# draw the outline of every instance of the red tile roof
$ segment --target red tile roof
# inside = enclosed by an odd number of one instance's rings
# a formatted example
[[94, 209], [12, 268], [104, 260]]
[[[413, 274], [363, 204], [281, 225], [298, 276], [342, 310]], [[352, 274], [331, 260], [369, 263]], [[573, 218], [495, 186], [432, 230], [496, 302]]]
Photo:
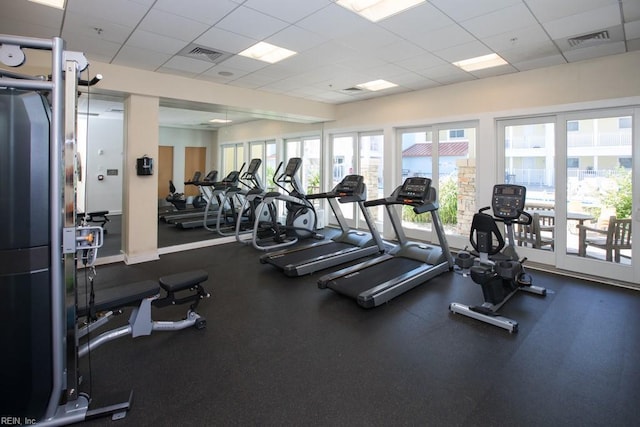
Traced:
[[[445, 142], [439, 144], [439, 156], [466, 156], [468, 152], [468, 141], [460, 141], [458, 142]], [[409, 147], [403, 151], [403, 157], [428, 157], [432, 156], [432, 143], [418, 143]]]

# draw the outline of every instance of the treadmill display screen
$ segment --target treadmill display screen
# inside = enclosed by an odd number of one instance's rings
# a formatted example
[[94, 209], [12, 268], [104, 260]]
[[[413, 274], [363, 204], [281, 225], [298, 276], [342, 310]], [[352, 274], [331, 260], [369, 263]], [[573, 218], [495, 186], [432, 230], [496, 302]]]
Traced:
[[430, 187], [431, 181], [429, 178], [419, 177], [410, 177], [405, 180], [399, 193], [398, 194], [398, 199], [407, 199], [414, 200], [423, 201], [427, 199]]
[[347, 175], [338, 185], [335, 191], [341, 195], [352, 195], [356, 193], [360, 193], [363, 182], [363, 177], [359, 175]]

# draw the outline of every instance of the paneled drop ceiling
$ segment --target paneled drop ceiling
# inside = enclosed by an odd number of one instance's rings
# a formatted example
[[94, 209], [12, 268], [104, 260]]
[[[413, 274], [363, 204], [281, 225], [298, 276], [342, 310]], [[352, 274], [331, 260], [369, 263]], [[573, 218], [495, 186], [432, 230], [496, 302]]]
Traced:
[[[68, 49], [83, 52], [91, 60], [205, 80], [221, 84], [336, 104], [405, 92], [627, 52], [640, 49], [640, 0], [428, 0], [406, 11], [374, 23], [328, 0], [67, 0], [64, 11], [24, 0], [3, 0], [0, 18], [0, 33], [45, 38], [60, 36], [66, 40]], [[258, 41], [263, 41], [298, 52], [279, 63], [271, 64], [237, 55]], [[474, 72], [465, 72], [450, 63], [494, 52], [498, 54], [509, 64]], [[382, 78], [399, 86], [378, 92], [355, 89], [358, 84]], [[210, 116], [204, 116], [184, 120], [200, 121]]]

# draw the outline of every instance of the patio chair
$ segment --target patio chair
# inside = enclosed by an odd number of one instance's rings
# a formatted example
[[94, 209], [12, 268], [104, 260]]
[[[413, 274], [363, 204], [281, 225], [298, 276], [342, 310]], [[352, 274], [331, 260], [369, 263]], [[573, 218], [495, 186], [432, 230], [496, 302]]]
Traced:
[[515, 229], [515, 239], [518, 246], [528, 246], [533, 248], [542, 249], [548, 246], [552, 251], [554, 247], [554, 223], [552, 217], [542, 216], [538, 213], [534, 213], [532, 216], [532, 222], [528, 225], [518, 225], [517, 229]]
[[588, 246], [596, 247], [605, 251], [605, 257], [606, 261], [611, 261], [620, 262], [621, 255], [621, 251], [625, 249], [631, 249], [632, 220], [629, 218], [618, 218], [612, 215], [609, 219], [607, 228], [597, 228], [584, 225], [577, 225], [580, 237], [579, 246], [579, 256], [586, 256], [586, 251]]

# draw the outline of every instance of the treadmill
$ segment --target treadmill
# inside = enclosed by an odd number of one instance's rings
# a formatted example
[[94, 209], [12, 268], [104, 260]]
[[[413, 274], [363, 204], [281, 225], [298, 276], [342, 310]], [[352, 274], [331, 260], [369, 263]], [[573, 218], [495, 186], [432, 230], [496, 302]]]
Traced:
[[[322, 289], [327, 288], [355, 299], [360, 306], [367, 308], [375, 307], [443, 273], [453, 270], [454, 263], [439, 215], [435, 189], [430, 187], [431, 179], [422, 177], [409, 177], [389, 197], [365, 202], [365, 207], [384, 205], [398, 240], [398, 245], [386, 253], [377, 257], [323, 276], [318, 280], [318, 287]], [[438, 245], [409, 241], [406, 237], [395, 205], [412, 206], [415, 213], [420, 214], [429, 212], [438, 240]]]
[[[329, 192], [309, 195], [306, 196], [307, 200], [320, 199], [326, 199], [333, 212], [341, 230], [339, 235], [331, 239], [315, 243], [308, 246], [279, 251], [261, 256], [260, 262], [264, 264], [269, 263], [280, 269], [288, 276], [300, 276], [331, 267], [368, 256], [379, 254], [385, 252], [385, 247], [381, 237], [369, 212], [363, 205], [366, 198], [366, 187], [363, 176], [358, 175], [348, 175]], [[369, 229], [368, 233], [350, 229], [338, 203], [357, 203]]]

